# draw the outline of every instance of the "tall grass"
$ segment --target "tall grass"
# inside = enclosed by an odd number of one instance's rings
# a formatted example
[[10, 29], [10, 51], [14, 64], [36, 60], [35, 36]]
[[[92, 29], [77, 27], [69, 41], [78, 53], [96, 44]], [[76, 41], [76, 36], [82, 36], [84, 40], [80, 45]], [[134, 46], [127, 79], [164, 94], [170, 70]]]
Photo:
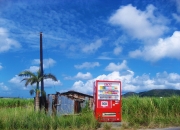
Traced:
[[148, 127], [152, 128], [157, 127], [176, 126], [180, 126], [180, 98], [179, 96], [175, 96], [163, 98], [159, 98], [155, 97], [151, 98], [147, 97], [142, 98], [135, 96], [127, 98], [123, 98], [123, 112], [122, 110], [123, 116], [123, 121], [127, 123], [128, 123], [129, 126], [140, 127]]
[[28, 129], [38, 129], [57, 130], [74, 130], [78, 129], [83, 130], [91, 130], [96, 129], [98, 122], [95, 120], [93, 115], [92, 112], [86, 112], [79, 114], [81, 115], [62, 116], [61, 117], [55, 116], [50, 116], [48, 115], [44, 112], [35, 112], [33, 107], [14, 107], [12, 108], [0, 108], [0, 129], [6, 130], [15, 129], [21, 130]]
[[[3, 99], [3, 102], [0, 98], [0, 129], [6, 130], [13, 129], [23, 130], [24, 129], [38, 129], [61, 130], [92, 130], [96, 129], [100, 124], [94, 119], [93, 112], [88, 109], [84, 109], [79, 115], [63, 116], [50, 116], [44, 112], [35, 112], [33, 105], [33, 100], [28, 100], [22, 101], [19, 99], [11, 100], [7, 99]], [[180, 126], [180, 97], [176, 96], [163, 98], [159, 98], [155, 97], [151, 98], [146, 97], [142, 98], [134, 96], [133, 97], [123, 98], [122, 103], [122, 120], [123, 128], [149, 128], [173, 126]], [[6, 100], [9, 103], [5, 103]]]
[[27, 99], [13, 98], [0, 98], [0, 108], [4, 108], [5, 106], [5, 108], [10, 107], [20, 107], [29, 106], [33, 105], [33, 101], [34, 103], [33, 99]]

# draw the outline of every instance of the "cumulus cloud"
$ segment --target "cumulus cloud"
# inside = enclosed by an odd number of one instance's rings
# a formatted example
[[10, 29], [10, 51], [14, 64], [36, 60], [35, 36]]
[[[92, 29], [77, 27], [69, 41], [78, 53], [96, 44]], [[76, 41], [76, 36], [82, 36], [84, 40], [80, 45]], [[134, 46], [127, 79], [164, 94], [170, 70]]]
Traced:
[[61, 86], [62, 84], [60, 80], [56, 81], [54, 81], [51, 79], [45, 79], [44, 82], [44, 86], [47, 87], [57, 86]]
[[153, 89], [180, 89], [180, 82], [179, 84], [180, 79], [180, 75], [176, 73], [169, 73], [165, 72], [161, 73], [157, 73], [156, 76], [151, 78], [148, 74], [144, 74], [140, 76], [135, 76], [133, 71], [129, 70], [127, 70], [127, 73], [125, 73], [121, 74], [119, 71], [115, 71], [106, 75], [104, 74], [99, 76], [84, 83], [84, 82], [80, 80], [75, 82], [72, 87], [71, 89], [74, 90], [76, 90], [80, 92], [92, 94], [93, 90], [93, 82], [96, 80], [120, 80], [122, 83], [122, 91], [123, 93], [128, 92], [138, 92], [145, 91]]
[[87, 54], [92, 53], [93, 53], [97, 51], [102, 45], [102, 40], [100, 39], [95, 42], [87, 45], [85, 45], [82, 49], [82, 51], [85, 53], [89, 53]]
[[[97, 77], [91, 80], [89, 80], [85, 83], [84, 83], [81, 81], [77, 81], [73, 84], [72, 89], [81, 92], [92, 94], [93, 90], [93, 82], [96, 80], [115, 80], [122, 81], [124, 86], [124, 82], [128, 82], [133, 77], [134, 73], [128, 70], [128, 71], [127, 75], [124, 75], [120, 76], [120, 73], [117, 71], [115, 71], [109, 74], [105, 75], [106, 74], [100, 75]], [[128, 91], [128, 88], [126, 89], [125, 90], [123, 86], [123, 91]]]
[[135, 6], [134, 8], [131, 4], [129, 5], [120, 7], [109, 19], [109, 22], [114, 25], [120, 26], [130, 35], [135, 38], [141, 39], [141, 40], [153, 38], [156, 38], [162, 35], [168, 28], [169, 27], [165, 26], [167, 20], [161, 16], [156, 16], [155, 17], [154, 12], [156, 8], [152, 5], [147, 6], [146, 10], [144, 11], [138, 10]]
[[9, 91], [10, 89], [5, 85], [3, 84], [5, 83], [0, 83], [0, 91]]
[[[39, 70], [40, 64], [40, 60], [39, 59], [35, 59], [30, 63], [32, 63], [32, 67], [31, 65], [28, 69], [25, 70], [28, 70], [34, 73], [35, 73]], [[51, 58], [47, 59], [43, 59], [43, 68], [45, 69], [51, 67], [53, 67], [55, 65], [56, 61]]]
[[71, 89], [74, 90], [78, 90], [76, 91], [87, 93], [91, 93], [92, 95], [93, 87], [93, 82], [96, 80], [118, 80], [122, 81], [124, 79], [128, 79], [130, 78], [135, 74], [130, 71], [128, 73], [129, 75], [120, 77], [120, 73], [117, 71], [115, 71], [107, 75], [103, 74], [104, 75], [99, 75], [99, 76], [93, 79], [89, 80], [85, 83], [84, 82], [79, 80], [80, 81], [76, 81], [73, 85]]
[[75, 78], [82, 79], [91, 79], [92, 77], [91, 73], [88, 72], [84, 74], [80, 72], [78, 72], [78, 73], [75, 77]]
[[[43, 67], [46, 68], [54, 66], [54, 64], [57, 62], [51, 58], [47, 58], [49, 59], [43, 59]], [[40, 65], [40, 60], [38, 59], [34, 59], [32, 62], [32, 64], [39, 65]]]
[[21, 47], [20, 42], [19, 44], [16, 40], [9, 38], [8, 31], [6, 29], [2, 28], [0, 28], [0, 53], [5, 52], [11, 50], [19, 49]]
[[[131, 70], [127, 69], [128, 67], [122, 73], [119, 71], [114, 71], [108, 74], [104, 74], [100, 75], [93, 79], [87, 80], [86, 82], [80, 81], [82, 80], [77, 81], [73, 84], [71, 89], [74, 90], [85, 93], [92, 94], [93, 90], [93, 84], [95, 80], [117, 80], [122, 82], [122, 91], [123, 93], [130, 92], [138, 92], [145, 91], [153, 89], [180, 89], [180, 82], [179, 84], [180, 79], [180, 75], [176, 73], [168, 73], [165, 71], [161, 73], [157, 73], [154, 77], [150, 77], [150, 75], [148, 74], [137, 75], [136, 77], [135, 73]], [[126, 67], [126, 61], [124, 61], [120, 64], [125, 64]], [[116, 64], [115, 69], [117, 66]]]
[[38, 71], [39, 70], [39, 66], [30, 66], [30, 68], [28, 70], [34, 73]]
[[87, 69], [96, 67], [100, 66], [99, 62], [85, 62], [80, 65], [75, 65], [73, 66], [77, 69], [81, 69], [86, 68]]
[[124, 59], [122, 63], [117, 63], [117, 64], [110, 62], [112, 63], [108, 63], [110, 64], [104, 69], [107, 71], [119, 71], [125, 69], [127, 69], [128, 68], [127, 63], [126, 59], [125, 61]]
[[16, 75], [11, 79], [8, 81], [11, 83], [17, 84], [21, 83], [21, 82], [23, 78], [17, 75]]
[[136, 50], [129, 53], [129, 56], [134, 58], [141, 57], [145, 59], [145, 60], [152, 61], [156, 61], [160, 59], [168, 57], [169, 58], [175, 58], [180, 59], [179, 54], [180, 56], [180, 47], [179, 49], [180, 43], [180, 31], [176, 31], [176, 33], [175, 31], [171, 37], [168, 37], [164, 39], [160, 38], [157, 44], [145, 46], [142, 50]]
[[[24, 77], [21, 77], [17, 75], [16, 75], [11, 79], [8, 81], [16, 86], [21, 86], [22, 90], [23, 89], [27, 88], [25, 86], [25, 81], [21, 82], [23, 78]], [[60, 80], [56, 81], [56, 82], [51, 79], [45, 79], [44, 82], [44, 87], [60, 86], [62, 85], [61, 81]], [[35, 86], [35, 85], [36, 84], [32, 85]]]
[[55, 65], [56, 61], [51, 58], [47, 59], [44, 59], [43, 61], [44, 65], [44, 69], [45, 68], [51, 67]]
[[73, 77], [69, 76], [67, 76], [63, 79], [68, 80], [80, 79], [84, 80], [91, 79], [92, 78], [92, 74], [89, 72], [85, 73], [79, 72]]
[[83, 93], [92, 94], [93, 84], [93, 80], [88, 80], [85, 84], [84, 82], [79, 80], [80, 81], [77, 81], [73, 84], [72, 89], [73, 90], [75, 90]]

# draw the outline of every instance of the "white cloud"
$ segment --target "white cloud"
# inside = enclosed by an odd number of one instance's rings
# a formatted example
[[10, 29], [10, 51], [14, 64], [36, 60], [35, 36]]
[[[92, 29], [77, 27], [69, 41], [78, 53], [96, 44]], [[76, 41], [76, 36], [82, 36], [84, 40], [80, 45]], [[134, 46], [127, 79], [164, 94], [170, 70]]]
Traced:
[[116, 63], [118, 64], [112, 63], [111, 63], [104, 69], [107, 71], [118, 71], [129, 68], [127, 67], [127, 63], [126, 60], [122, 60], [124, 61], [121, 63]]
[[173, 13], [172, 15], [174, 19], [178, 22], [180, 22], [180, 16], [177, 14]]
[[0, 91], [6, 91], [11, 90], [5, 85], [3, 84], [5, 83], [0, 83]]
[[122, 51], [122, 48], [118, 46], [114, 48], [114, 51], [113, 51], [115, 55], [119, 55]]
[[[43, 59], [43, 67], [44, 69], [54, 66], [54, 64], [57, 62], [51, 58], [48, 59]], [[40, 60], [38, 59], [34, 59], [32, 62], [33, 65], [39, 65], [37, 66], [29, 66], [31, 67], [28, 69], [26, 69], [32, 72], [37, 72], [39, 70], [40, 64]]]
[[88, 72], [84, 74], [80, 72], [78, 72], [78, 73], [75, 77], [75, 78], [80, 79], [91, 79], [92, 77], [91, 73]]
[[178, 14], [174, 13], [172, 14], [173, 18], [178, 22], [180, 22], [180, 15], [179, 17], [180, 11], [180, 1], [179, 0], [175, 0], [176, 3], [177, 13]]
[[147, 6], [146, 10], [144, 11], [139, 10], [135, 7], [134, 7], [130, 4], [131, 5], [123, 6], [119, 9], [110, 17], [109, 21], [111, 24], [120, 26], [129, 34], [133, 37], [136, 38], [141, 39], [145, 39], [156, 38], [162, 35], [168, 29], [165, 25], [167, 20], [161, 16], [158, 17], [154, 15], [155, 7], [152, 5]]
[[39, 70], [39, 66], [30, 66], [30, 68], [28, 70], [34, 73], [38, 71]]
[[40, 59], [34, 59], [32, 62], [32, 64], [36, 64], [40, 65]]
[[64, 80], [73, 80], [75, 79], [71, 76], [64, 76]]
[[6, 29], [2, 28], [0, 28], [0, 53], [3, 52], [5, 52], [11, 50], [19, 49], [21, 47], [20, 43], [19, 43], [16, 41], [10, 38], [9, 39], [8, 32]]
[[126, 81], [127, 78], [128, 82], [134, 74], [135, 73], [133, 73], [130, 71], [128, 71], [128, 74], [123, 76], [124, 75], [120, 76], [120, 73], [117, 71], [115, 71], [107, 75], [104, 74], [97, 77], [93, 79], [89, 80], [85, 83], [81, 81], [76, 81], [73, 85], [71, 89], [74, 90], [76, 90], [80, 92], [88, 93], [92, 94], [93, 90], [93, 82], [96, 80], [115, 80]]
[[14, 77], [8, 81], [11, 83], [18, 84], [20, 84], [23, 78], [17, 75], [16, 74], [15, 77]]
[[95, 42], [88, 45], [85, 45], [82, 49], [82, 51], [85, 53], [89, 53], [87, 54], [92, 53], [93, 53], [97, 51], [102, 45], [102, 40], [100, 39]]
[[[43, 66], [44, 68], [48, 68], [54, 66], [54, 64], [57, 62], [51, 58], [47, 58], [49, 59], [43, 59]], [[32, 64], [39, 65], [40, 65], [40, 59], [34, 59], [32, 62]]]
[[168, 57], [169, 58], [175, 58], [180, 59], [179, 54], [180, 56], [180, 31], [176, 31], [176, 33], [175, 31], [171, 37], [168, 37], [164, 39], [159, 39], [158, 43], [154, 45], [150, 45], [146, 46], [141, 50], [136, 50], [129, 53], [130, 57], [136, 58], [137, 57], [142, 57], [146, 60], [151, 61], [156, 61], [160, 59]]
[[73, 84], [72, 89], [73, 90], [84, 93], [89, 94], [87, 93], [92, 94], [93, 84], [93, 80], [88, 80], [85, 84], [81, 81], [79, 81], [81, 80], [77, 81]]
[[107, 75], [101, 75], [97, 77], [94, 79], [89, 80], [85, 83], [84, 83], [81, 81], [77, 81], [73, 84], [72, 89], [73, 90], [78, 90], [76, 91], [87, 93], [91, 93], [92, 95], [93, 87], [93, 82], [96, 80], [121, 80], [120, 75], [119, 77], [119, 72], [115, 71], [116, 72], [113, 72]]
[[92, 68], [100, 66], [99, 62], [85, 62], [80, 65], [74, 65], [74, 66], [76, 69], [80, 69], [87, 68], [85, 69]]
[[3, 67], [0, 62], [0, 71]]
[[[15, 75], [11, 80], [10, 78], [9, 82], [19, 87], [20, 85], [22, 89], [26, 89], [25, 85], [25, 81], [22, 81], [23, 77], [21, 77], [17, 75]], [[44, 86], [47, 87], [57, 86], [61, 86], [63, 84], [59, 81], [61, 80], [55, 81], [54, 81], [51, 79], [45, 79], [44, 82]], [[32, 85], [34, 86], [37, 84]]]
[[45, 79], [44, 82], [44, 86], [47, 87], [57, 86], [61, 86], [62, 84], [60, 80], [56, 81], [54, 81], [51, 79]]
[[113, 58], [106, 56], [100, 56], [96, 59], [107, 60], [112, 60]]
[[157, 73], [155, 77], [151, 78], [150, 77], [149, 75], [145, 74], [144, 74], [140, 76], [135, 76], [133, 71], [129, 70], [127, 70], [127, 73], [122, 75], [122, 74], [119, 73], [121, 72], [115, 71], [106, 75], [99, 75], [99, 76], [84, 83], [83, 81], [76, 81], [73, 85], [71, 89], [74, 90], [81, 92], [86, 93], [92, 94], [93, 90], [93, 82], [96, 80], [120, 80], [122, 83], [122, 91], [123, 93], [128, 92], [137, 92], [149, 90], [154, 89], [179, 89], [180, 91], [180, 82], [179, 84], [180, 79], [180, 75], [176, 73], [169, 73], [169, 74], [166, 72], [161, 73]]
[[43, 62], [44, 64], [44, 68], [48, 68], [54, 66], [56, 62], [56, 61], [51, 58], [47, 59], [44, 59]]
[[63, 79], [68, 80], [80, 79], [84, 80], [91, 79], [92, 78], [92, 74], [89, 72], [88, 72], [84, 74], [82, 72], [78, 72], [74, 77], [68, 76], [67, 76]]
[[[118, 37], [113, 44], [117, 46], [128, 43], [128, 37], [124, 34], [120, 34], [122, 35]], [[122, 49], [122, 48], [121, 47], [121, 49]]]

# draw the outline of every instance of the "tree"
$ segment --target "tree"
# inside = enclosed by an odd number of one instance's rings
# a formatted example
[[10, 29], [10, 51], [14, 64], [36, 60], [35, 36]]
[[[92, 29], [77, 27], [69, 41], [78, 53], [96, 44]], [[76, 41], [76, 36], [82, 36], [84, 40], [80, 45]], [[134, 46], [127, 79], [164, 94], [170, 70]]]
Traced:
[[38, 111], [39, 109], [39, 94], [40, 96], [39, 82], [41, 82], [41, 79], [52, 79], [53, 81], [57, 81], [57, 78], [53, 75], [49, 73], [50, 74], [43, 74], [43, 76], [41, 76], [41, 70], [39, 69], [36, 74], [32, 73], [31, 71], [27, 71], [27, 70], [20, 73], [18, 76], [25, 77], [25, 78], [21, 80], [24, 81], [25, 81], [25, 86], [36, 84], [36, 86], [35, 90], [30, 90], [30, 94], [33, 95], [34, 93], [36, 94], [35, 99], [35, 110]]

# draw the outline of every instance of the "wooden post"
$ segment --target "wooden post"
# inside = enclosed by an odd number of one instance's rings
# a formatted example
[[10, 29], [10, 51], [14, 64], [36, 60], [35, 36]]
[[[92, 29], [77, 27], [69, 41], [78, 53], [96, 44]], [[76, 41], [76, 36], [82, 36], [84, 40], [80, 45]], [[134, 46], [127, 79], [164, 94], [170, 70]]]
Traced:
[[[44, 80], [42, 77], [41, 82], [41, 98], [40, 102], [41, 100], [40, 104], [40, 108], [41, 110], [45, 108], [46, 96], [46, 94], [44, 90]], [[42, 37], [42, 32], [40, 32], [40, 64], [41, 76], [43, 76], [44, 75], [43, 70], [43, 52]]]

